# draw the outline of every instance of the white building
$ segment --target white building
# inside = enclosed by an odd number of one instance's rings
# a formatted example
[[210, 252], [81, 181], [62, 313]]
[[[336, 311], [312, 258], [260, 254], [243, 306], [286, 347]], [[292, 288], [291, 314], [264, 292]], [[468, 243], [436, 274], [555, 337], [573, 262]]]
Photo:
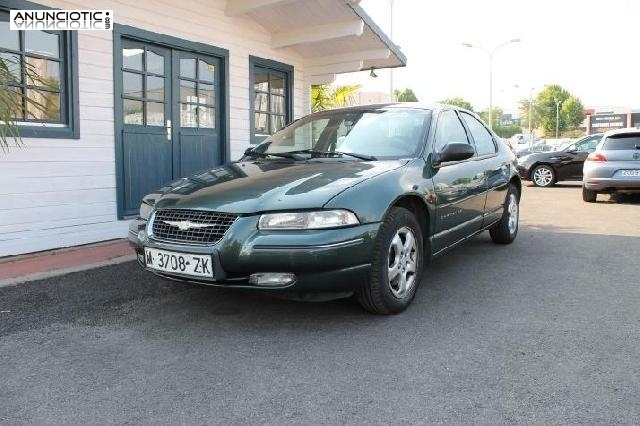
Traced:
[[[177, 177], [238, 158], [248, 146], [309, 111], [310, 84], [331, 82], [338, 73], [406, 65], [406, 58], [354, 0], [157, 0], [119, 1], [43, 0], [38, 4], [21, 0], [0, 0], [0, 54], [26, 60], [54, 85], [45, 90], [23, 84], [13, 89], [24, 99], [26, 109], [15, 112], [22, 131], [24, 146], [0, 155], [0, 257], [126, 237], [129, 217], [136, 214], [141, 196]], [[114, 31], [15, 31], [9, 29], [9, 9], [85, 9], [89, 7], [113, 10]], [[48, 105], [45, 113], [35, 110], [27, 104], [30, 97]]]

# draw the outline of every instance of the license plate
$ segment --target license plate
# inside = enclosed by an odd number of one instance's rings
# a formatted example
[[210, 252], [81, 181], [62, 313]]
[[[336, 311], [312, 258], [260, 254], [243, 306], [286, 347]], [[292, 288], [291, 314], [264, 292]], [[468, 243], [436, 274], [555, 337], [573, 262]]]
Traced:
[[145, 261], [146, 267], [154, 270], [195, 277], [214, 278], [214, 273], [211, 255], [199, 255], [161, 250], [145, 247]]
[[621, 176], [640, 176], [640, 170], [621, 170], [620, 173]]

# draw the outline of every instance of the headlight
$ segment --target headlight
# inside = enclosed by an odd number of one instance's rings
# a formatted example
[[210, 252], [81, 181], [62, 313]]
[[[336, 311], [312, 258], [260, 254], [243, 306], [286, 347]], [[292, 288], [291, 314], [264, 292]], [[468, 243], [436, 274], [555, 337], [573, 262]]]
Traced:
[[156, 201], [159, 195], [157, 193], [147, 194], [144, 198], [143, 196], [142, 202], [140, 208], [139, 217], [145, 220], [148, 220], [155, 206]]
[[146, 203], [144, 201], [141, 203], [139, 217], [145, 220], [149, 220], [149, 218], [154, 208], [154, 206]]
[[346, 210], [319, 210], [321, 211], [301, 212], [292, 212], [264, 214], [259, 218], [258, 228], [265, 230], [302, 229], [318, 229], [343, 227], [360, 224], [354, 213]]

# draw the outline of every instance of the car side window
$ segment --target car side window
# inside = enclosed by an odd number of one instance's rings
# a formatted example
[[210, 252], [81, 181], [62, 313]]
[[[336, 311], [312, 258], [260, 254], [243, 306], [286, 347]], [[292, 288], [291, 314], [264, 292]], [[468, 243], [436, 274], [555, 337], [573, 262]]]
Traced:
[[596, 137], [598, 138], [590, 138], [576, 144], [576, 147], [577, 151], [582, 152], [593, 152], [595, 149], [600, 139], [600, 137]]
[[496, 153], [496, 146], [492, 136], [485, 126], [474, 117], [467, 113], [461, 112], [460, 114], [469, 129], [475, 143], [476, 151], [478, 156], [488, 155]]
[[449, 110], [440, 112], [436, 130], [434, 146], [434, 152], [440, 152], [447, 144], [452, 142], [465, 143], [469, 143], [466, 132], [456, 113], [452, 110]]

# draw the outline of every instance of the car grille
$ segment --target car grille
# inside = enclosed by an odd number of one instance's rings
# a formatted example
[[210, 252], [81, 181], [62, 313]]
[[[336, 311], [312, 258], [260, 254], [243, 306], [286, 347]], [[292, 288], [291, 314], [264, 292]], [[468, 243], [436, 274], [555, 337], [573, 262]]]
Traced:
[[172, 242], [209, 245], [217, 243], [237, 218], [239, 216], [234, 214], [195, 210], [177, 209], [162, 209], [155, 212], [152, 229], [152, 235], [156, 239]]

